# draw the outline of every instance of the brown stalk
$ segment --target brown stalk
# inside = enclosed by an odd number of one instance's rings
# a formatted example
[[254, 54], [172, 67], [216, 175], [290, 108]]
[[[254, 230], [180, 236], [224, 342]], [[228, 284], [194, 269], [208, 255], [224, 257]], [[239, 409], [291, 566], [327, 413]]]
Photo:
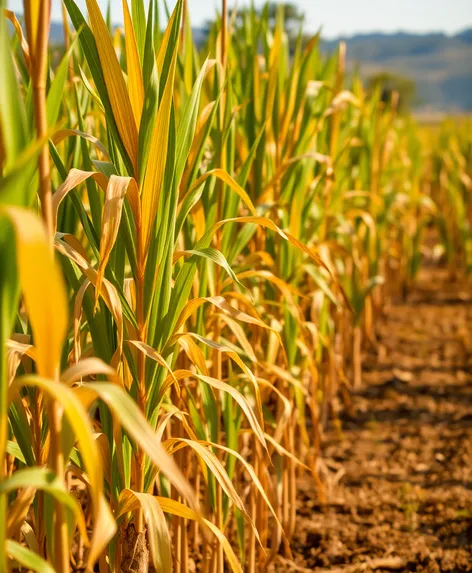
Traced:
[[[145, 263], [144, 240], [141, 225], [137, 224], [137, 255], [138, 259], [137, 263], [136, 296], [136, 309], [138, 328], [138, 340], [142, 342], [146, 342], [146, 329], [144, 311], [144, 291]], [[145, 415], [146, 396], [145, 377], [145, 353], [139, 352], [137, 357], [138, 383], [138, 406]], [[135, 472], [135, 487], [137, 492], [143, 492], [144, 488], [144, 480], [145, 458], [143, 451], [138, 449], [135, 459], [136, 463]], [[142, 531], [144, 525], [143, 520], [143, 513], [141, 509], [138, 509], [136, 515], [136, 528], [138, 532]]]
[[353, 389], [359, 389], [361, 385], [362, 375], [362, 360], [361, 355], [362, 335], [362, 331], [360, 325], [356, 325], [353, 330], [352, 347], [352, 356], [353, 378]]
[[[34, 425], [35, 453], [35, 460], [38, 465], [42, 464], [41, 456], [42, 457], [41, 431], [42, 427], [42, 393], [37, 389], [36, 391]], [[36, 534], [40, 551], [42, 556], [45, 557], [44, 550], [45, 549], [44, 542], [45, 536], [44, 527], [44, 523], [42, 518], [44, 510], [44, 497], [42, 492], [38, 492], [36, 512]]]
[[[295, 530], [296, 508], [296, 478], [295, 465], [292, 459], [288, 459], [286, 463], [288, 467], [288, 503], [288, 522], [286, 530], [286, 536], [290, 542]], [[292, 420], [287, 429], [288, 437], [289, 452], [295, 452], [295, 420]]]
[[[37, 139], [43, 139], [47, 133], [46, 84], [48, 53], [48, 41], [50, 22], [51, 0], [44, 0], [39, 4], [38, 25], [36, 43], [34, 43], [31, 17], [31, 9], [30, 0], [24, 0], [24, 7], [25, 17], [27, 24], [27, 32], [31, 53], [31, 76], [33, 92], [33, 100]], [[47, 145], [43, 145], [38, 161], [39, 175], [39, 192], [41, 204], [42, 216], [52, 245], [52, 240], [54, 231], [53, 224], [52, 199], [50, 176], [49, 154]]]
[[[182, 539], [182, 544], [180, 562], [181, 562], [182, 570], [185, 572], [189, 570], [189, 549], [188, 526], [188, 522], [185, 518], [181, 518], [181, 527], [182, 531], [181, 535]], [[190, 476], [191, 461], [189, 451], [185, 450], [180, 452], [183, 457], [178, 461], [182, 464], [181, 467], [182, 469], [187, 468], [186, 475], [186, 479], [190, 481], [191, 474]], [[182, 435], [184, 435], [184, 432], [182, 428]], [[183, 501], [180, 495], [180, 501]]]
[[[267, 548], [267, 538], [266, 533], [267, 529], [264, 527], [264, 523], [267, 517], [267, 512], [266, 507], [259, 493], [254, 486], [252, 488], [255, 494], [256, 519], [255, 521], [256, 527], [261, 537], [261, 540], [264, 548]], [[262, 485], [265, 486], [265, 478], [263, 474], [263, 456], [260, 443], [254, 440], [254, 470]], [[264, 561], [263, 549], [260, 545], [257, 547], [258, 551], [258, 568], [261, 572]], [[267, 491], [267, 487], [265, 487], [265, 491]]]
[[[67, 573], [70, 569], [68, 543], [68, 529], [64, 505], [59, 502], [55, 502], [55, 528], [54, 561], [55, 569], [61, 573]], [[62, 431], [62, 418], [63, 410], [61, 404], [56, 401], [51, 401], [49, 408], [49, 419], [51, 440], [50, 455], [54, 471], [58, 477], [63, 478], [65, 473], [64, 462], [61, 439]]]
[[[217, 481], [216, 486], [216, 526], [223, 532], [223, 515], [222, 490], [220, 485]], [[213, 571], [217, 573], [223, 573], [224, 564], [223, 563], [223, 550], [221, 544], [215, 542], [215, 549], [212, 560]], [[218, 380], [222, 380], [222, 357], [220, 349], [214, 349], [213, 358], [214, 363], [213, 370], [214, 377]], [[221, 410], [220, 401], [217, 399], [217, 406], [218, 410], [217, 417], [218, 422], [217, 439], [217, 443], [222, 443], [222, 439], [220, 423], [221, 417]], [[220, 286], [220, 276], [218, 265], [215, 269], [216, 282], [216, 294], [220, 293], [219, 284]], [[215, 321], [215, 340], [219, 341], [221, 330], [221, 326], [218, 320]], [[217, 233], [217, 249], [220, 249], [221, 234]], [[222, 453], [219, 449], [216, 455], [221, 462]], [[220, 207], [218, 205], [218, 221], [221, 217], [219, 215]]]
[[[38, 139], [45, 138], [48, 130], [46, 100], [46, 84], [48, 60], [48, 41], [50, 24], [51, 0], [43, 0], [38, 7], [38, 21], [33, 23], [33, 19], [30, 0], [24, 0], [24, 7], [25, 17], [27, 24], [27, 33], [30, 47], [31, 67], [31, 75], [36, 135]], [[39, 177], [39, 188], [42, 216], [52, 249], [54, 231], [53, 222], [52, 199], [49, 156], [48, 148], [45, 144], [41, 150], [38, 161]], [[68, 573], [69, 569], [68, 540], [67, 524], [64, 507], [60, 502], [55, 501], [54, 530], [54, 563], [56, 570], [60, 573]], [[59, 402], [52, 401], [49, 406], [50, 440], [50, 455], [51, 465], [58, 478], [64, 478], [64, 463], [61, 440], [62, 428], [62, 408]], [[36, 37], [33, 32], [33, 27], [37, 27]], [[60, 380], [57, 372], [56, 379]], [[39, 514], [39, 521], [43, 518]], [[41, 412], [36, 412], [39, 417]]]
[[[248, 564], [247, 569], [248, 573], [256, 573], [257, 554], [256, 547], [256, 535], [251, 527], [249, 531], [248, 548]], [[257, 519], [258, 496], [255, 487], [251, 487], [250, 492], [250, 506], [249, 513], [252, 520], [255, 523]], [[252, 445], [253, 467], [257, 468], [258, 461], [257, 460], [257, 439], [255, 436], [251, 436]]]
[[[214, 549], [210, 566], [214, 573], [223, 573], [224, 568], [223, 549], [220, 543], [215, 540]], [[222, 64], [224, 68], [226, 64], [227, 9], [227, 0], [222, 0], [222, 19], [221, 50]], [[224, 519], [223, 512], [223, 500], [221, 486], [217, 481], [216, 486], [216, 525], [222, 532]], [[222, 355], [220, 350], [215, 349], [212, 356], [213, 362], [213, 376], [218, 380], [222, 380]], [[217, 406], [218, 410], [217, 415], [218, 426], [217, 431], [217, 443], [222, 443], [221, 429], [220, 425], [221, 417], [221, 405], [219, 400], [217, 400]], [[226, 169], [226, 145], [223, 141], [220, 149], [219, 162], [222, 169]], [[215, 294], [220, 295], [220, 268], [217, 264], [215, 267]], [[222, 220], [222, 204], [223, 200], [217, 202], [216, 217], [216, 221]], [[221, 250], [221, 228], [216, 231], [215, 244], [217, 250]], [[219, 341], [221, 330], [221, 325], [218, 319], [215, 322], [215, 340]], [[223, 197], [225, 186], [220, 180], [217, 184], [221, 191], [218, 196]], [[224, 124], [224, 107], [222, 104], [220, 115], [220, 122]], [[222, 453], [219, 449], [216, 454], [220, 462], [222, 458]]]

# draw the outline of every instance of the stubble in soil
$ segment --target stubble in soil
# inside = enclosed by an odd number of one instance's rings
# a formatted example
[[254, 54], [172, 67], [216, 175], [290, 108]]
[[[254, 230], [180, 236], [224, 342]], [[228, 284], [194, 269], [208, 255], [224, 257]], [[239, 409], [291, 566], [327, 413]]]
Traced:
[[390, 305], [377, 329], [377, 344], [365, 354], [362, 389], [354, 396], [354, 407], [350, 414], [342, 414], [342, 436], [332, 428], [325, 433], [322, 458], [329, 471], [327, 503], [320, 505], [312, 480], [307, 477], [300, 480], [297, 507], [298, 514], [296, 532], [292, 544], [295, 566], [280, 558], [275, 571], [379, 571], [472, 572], [472, 302], [469, 286], [451, 282], [443, 269], [426, 268], [421, 271], [417, 287], [406, 300]]

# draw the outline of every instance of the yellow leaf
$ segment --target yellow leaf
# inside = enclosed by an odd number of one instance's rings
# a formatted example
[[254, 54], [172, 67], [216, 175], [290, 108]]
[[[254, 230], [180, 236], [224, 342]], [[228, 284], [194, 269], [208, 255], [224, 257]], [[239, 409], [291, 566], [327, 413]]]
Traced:
[[246, 520], [250, 524], [259, 542], [259, 535], [254, 523], [247, 511], [241, 498], [237, 492], [227, 472], [222, 463], [211, 449], [203, 442], [182, 438], [171, 438], [166, 440], [165, 444], [168, 449], [172, 449], [173, 453], [187, 446], [194, 450], [197, 455], [207, 466], [210, 472], [218, 482], [225, 493], [241, 512]]
[[[206, 442], [211, 446], [226, 452], [236, 457], [241, 463], [248, 473], [251, 479], [275, 520], [281, 531], [283, 531], [282, 526], [278, 517], [268, 498], [265, 490], [252, 466], [245, 460], [243, 456], [236, 451], [224, 445], [211, 442]], [[287, 452], [284, 448], [280, 447], [280, 451]], [[302, 465], [295, 456], [292, 458]]]
[[148, 251], [152, 229], [157, 212], [165, 171], [167, 153], [169, 132], [170, 117], [174, 87], [174, 80], [177, 56], [177, 46], [174, 52], [159, 108], [157, 114], [155, 126], [152, 134], [147, 165], [141, 192], [142, 210], [143, 255]]
[[42, 391], [61, 404], [77, 439], [78, 447], [82, 456], [90, 484], [90, 491], [92, 503], [92, 510], [95, 520], [88, 561], [88, 567], [93, 571], [93, 564], [102, 553], [116, 531], [116, 525], [104, 497], [103, 486], [103, 468], [97, 444], [94, 438], [92, 427], [87, 412], [82, 406], [74, 390], [63, 384], [36, 376], [25, 376], [16, 379], [10, 386], [8, 397], [10, 402], [17, 396], [22, 387], [27, 386], [35, 387]]
[[53, 219], [54, 230], [56, 231], [58, 210], [61, 203], [68, 193], [73, 189], [86, 180], [91, 177], [96, 180], [102, 189], [106, 190], [108, 182], [107, 178], [102, 173], [98, 172], [85, 171], [74, 168], [72, 168], [68, 174], [66, 179], [58, 188], [54, 194], [52, 199]]
[[13, 11], [4, 8], [4, 13], [6, 17], [11, 21], [20, 40], [20, 42], [23, 53], [28, 70], [30, 70], [30, 64], [31, 66], [30, 60], [29, 47], [27, 42], [24, 36], [22, 27]]
[[178, 333], [178, 344], [182, 347], [192, 363], [198, 367], [201, 372], [205, 375], [209, 374], [204, 355], [189, 333]]
[[195, 181], [181, 201], [183, 201], [187, 195], [191, 193], [206, 181], [207, 178], [213, 176], [219, 179], [228, 185], [242, 200], [252, 214], [255, 215], [256, 211], [254, 206], [250, 198], [246, 192], [224, 169], [217, 168], [207, 172]]
[[156, 498], [149, 494], [136, 492], [129, 489], [124, 489], [120, 494], [118, 502], [118, 506], [117, 517], [129, 512], [142, 508], [144, 521], [146, 525], [147, 532], [151, 557], [154, 567], [157, 573], [172, 573], [172, 565], [171, 541], [166, 519], [162, 509]]
[[[82, 270], [89, 281], [96, 287], [98, 273], [90, 264], [82, 252], [80, 252], [80, 242], [71, 235], [65, 234], [61, 236], [62, 241], [56, 239], [55, 246], [58, 251], [72, 261]], [[117, 326], [118, 344], [119, 354], [121, 357], [123, 341], [123, 317], [121, 303], [118, 292], [112, 283], [103, 277], [102, 282], [102, 286], [100, 294], [113, 316]], [[76, 296], [76, 306], [81, 306], [81, 301], [84, 293], [82, 292], [81, 297]]]
[[68, 304], [62, 276], [54, 259], [53, 251], [50, 247], [43, 224], [39, 218], [31, 212], [20, 208], [12, 207], [6, 207], [4, 211], [13, 223], [16, 235], [17, 263], [21, 287], [33, 333], [37, 367], [40, 375], [52, 379], [56, 379], [60, 362], [61, 353], [68, 322], [67, 311]]
[[104, 274], [111, 252], [115, 243], [121, 221], [123, 201], [129, 188], [133, 187], [138, 194], [136, 181], [132, 178], [112, 175], [107, 185], [105, 202], [102, 214], [102, 232], [100, 242], [100, 256], [95, 286], [96, 292], [96, 297], [95, 308], [97, 306]]
[[[237, 278], [242, 281], [244, 279], [253, 277], [257, 278], [261, 278], [270, 282], [276, 285], [285, 296], [287, 296], [287, 293], [291, 293], [302, 298], [307, 298], [300, 291], [293, 286], [279, 278], [269, 271], [265, 270], [249, 270], [236, 274]], [[225, 280], [221, 286], [221, 291], [232, 282], [229, 280]]]
[[62, 142], [65, 138], [74, 136], [78, 136], [94, 144], [99, 151], [106, 157], [109, 158], [109, 154], [107, 150], [100, 141], [99, 139], [91, 135], [76, 129], [59, 129], [52, 135], [51, 139], [55, 145], [57, 145]]
[[[237, 353], [228, 347], [216, 342], [203, 337], [195, 333], [186, 333], [188, 334], [178, 333], [172, 337], [169, 343], [170, 345], [181, 336], [186, 336], [187, 338], [194, 338], [200, 342], [210, 347], [228, 355], [241, 369], [246, 375], [253, 385], [256, 401], [260, 427], [262, 428], [264, 424], [261, 399], [259, 389], [254, 374], [246, 365]], [[255, 432], [258, 436], [258, 428], [256, 428]], [[205, 375], [205, 370], [203, 370], [203, 374]]]
[[90, 20], [97, 47], [115, 121], [125, 148], [132, 162], [136, 174], [137, 172], [138, 132], [135, 121], [131, 121], [133, 111], [130, 99], [120, 65], [116, 55], [111, 37], [96, 0], [86, 0]]
[[135, 402], [126, 392], [123, 388], [111, 383], [96, 382], [84, 384], [76, 390], [83, 404], [87, 409], [98, 398], [102, 399], [110, 409], [116, 420], [136, 443], [149, 457], [158, 469], [168, 478], [171, 483], [189, 502], [193, 507], [198, 508], [198, 501], [193, 489], [177, 465], [157, 438], [152, 428]]
[[30, 344], [20, 342], [16, 340], [7, 340], [6, 346], [7, 354], [7, 367], [9, 384], [15, 378], [17, 370], [23, 356], [27, 356], [34, 360], [36, 359], [36, 355], [34, 347]]
[[122, 0], [123, 6], [126, 56], [128, 80], [128, 89], [136, 125], [139, 132], [139, 129], [144, 99], [144, 90], [142, 73], [135, 35], [127, 0]]
[[36, 489], [32, 487], [27, 487], [18, 492], [14, 502], [10, 505], [8, 514], [7, 525], [7, 533], [8, 537], [13, 537], [17, 535], [21, 529], [21, 527], [27, 516], [36, 494]]
[[136, 347], [140, 351], [146, 355], [149, 358], [153, 360], [165, 368], [175, 383], [177, 394], [180, 395], [180, 388], [178, 384], [178, 381], [173, 372], [169, 364], [165, 360], [157, 351], [147, 344], [143, 342], [134, 340], [129, 340], [128, 342]]
[[272, 220], [265, 217], [255, 216], [246, 216], [242, 217], [239, 217], [227, 219], [220, 221], [213, 226], [212, 231], [215, 232], [223, 225], [230, 222], [247, 223], [253, 223], [262, 227], [267, 228], [275, 232], [285, 240], [306, 254], [316, 263], [327, 271], [336, 284], [338, 283], [329, 268], [323, 260], [314, 250], [303, 243], [289, 233], [284, 231], [277, 226]]
[[[228, 393], [237, 403], [244, 413], [255, 435], [265, 449], [267, 450], [267, 446], [265, 441], [263, 427], [262, 429], [263, 421], [259, 422], [256, 415], [250, 405], [245, 396], [227, 383], [218, 380], [214, 378], [187, 371], [187, 376], [190, 378], [195, 378], [220, 391]], [[183, 375], [184, 371], [179, 371], [179, 375]], [[257, 383], [254, 379], [254, 383], [257, 389]], [[255, 395], [258, 396], [258, 389]], [[246, 369], [244, 373], [248, 373]]]
[[197, 309], [205, 303], [209, 303], [215, 306], [221, 310], [229, 314], [234, 318], [243, 322], [259, 326], [263, 328], [271, 330], [264, 322], [247, 314], [232, 306], [221, 296], [215, 296], [213, 297], [203, 297], [190, 300], [183, 309], [174, 329], [174, 333], [177, 333], [182, 326], [190, 316], [194, 314]]
[[257, 358], [251, 345], [241, 325], [234, 319], [230, 316], [226, 314], [218, 313], [217, 317], [215, 317], [218, 321], [222, 321], [223, 323], [227, 325], [238, 341], [241, 347], [247, 355], [249, 359], [253, 362], [257, 362]]
[[83, 378], [93, 375], [101, 374], [107, 376], [108, 379], [119, 385], [121, 385], [119, 378], [115, 370], [98, 358], [90, 357], [78, 362], [66, 370], [61, 375], [61, 381], [70, 386], [74, 384]]
[[[196, 512], [179, 502], [168, 498], [160, 497], [156, 497], [163, 511], [183, 518], [197, 521], [201, 519], [199, 515]], [[222, 546], [233, 572], [236, 573], [243, 573], [243, 570], [231, 546], [226, 537], [214, 524], [203, 518], [204, 523], [217, 538]]]

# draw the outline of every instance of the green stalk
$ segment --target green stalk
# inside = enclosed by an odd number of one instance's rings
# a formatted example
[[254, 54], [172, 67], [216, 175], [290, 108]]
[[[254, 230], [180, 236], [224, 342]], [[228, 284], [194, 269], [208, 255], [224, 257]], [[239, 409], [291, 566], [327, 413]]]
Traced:
[[[7, 357], [4, 349], [11, 332], [14, 315], [11, 309], [16, 309], [19, 295], [17, 284], [15, 265], [15, 251], [10, 248], [14, 243], [13, 232], [10, 226], [6, 223], [5, 219], [0, 217], [1, 224], [0, 239], [0, 250], [4, 256], [0, 268], [0, 402], [0, 482], [6, 479], [6, 450], [8, 435], [8, 390]], [[8, 572], [10, 570], [7, 564], [6, 553], [4, 549], [7, 541], [7, 519], [8, 497], [7, 493], [0, 493], [0, 571]]]
[[222, 18], [221, 41], [221, 58], [222, 64], [224, 68], [226, 67], [227, 55], [226, 51], [227, 41], [227, 22], [228, 18], [227, 7], [227, 0], [222, 0]]
[[[2, 350], [0, 353], [0, 482], [6, 479], [6, 453], [8, 422], [8, 386], [6, 356], [4, 349], [6, 341], [8, 329], [6, 317], [6, 313], [2, 312], [0, 320], [0, 343]], [[7, 537], [6, 533], [8, 498], [6, 493], [0, 493], [0, 546], [3, 550], [0, 550], [0, 570], [8, 572], [5, 548]]]
[[[146, 343], [146, 330], [144, 306], [145, 264], [145, 257], [143, 241], [143, 235], [141, 226], [137, 223], [137, 265], [136, 288], [136, 309], [138, 328], [138, 337], [139, 341]], [[145, 355], [139, 351], [137, 359], [138, 405], [143, 414], [146, 414]], [[138, 449], [136, 453], [136, 463], [135, 472], [136, 482], [135, 487], [137, 492], [144, 492], [145, 457], [142, 450]], [[142, 531], [144, 526], [142, 509], [139, 508], [136, 513], [136, 528], [138, 532]]]

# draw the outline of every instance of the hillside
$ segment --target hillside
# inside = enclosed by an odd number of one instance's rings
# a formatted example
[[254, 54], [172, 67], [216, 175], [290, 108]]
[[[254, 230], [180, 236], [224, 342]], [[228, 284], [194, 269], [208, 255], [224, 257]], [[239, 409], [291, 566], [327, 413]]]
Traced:
[[322, 49], [327, 52], [335, 49], [340, 40], [346, 41], [348, 58], [351, 67], [359, 64], [362, 75], [366, 78], [381, 71], [387, 71], [413, 79], [417, 85], [419, 108], [447, 112], [472, 110], [472, 29], [468, 29], [454, 36], [447, 36], [441, 33], [434, 33], [422, 35], [404, 33], [388, 34], [379, 33], [342, 38], [322, 42]]

